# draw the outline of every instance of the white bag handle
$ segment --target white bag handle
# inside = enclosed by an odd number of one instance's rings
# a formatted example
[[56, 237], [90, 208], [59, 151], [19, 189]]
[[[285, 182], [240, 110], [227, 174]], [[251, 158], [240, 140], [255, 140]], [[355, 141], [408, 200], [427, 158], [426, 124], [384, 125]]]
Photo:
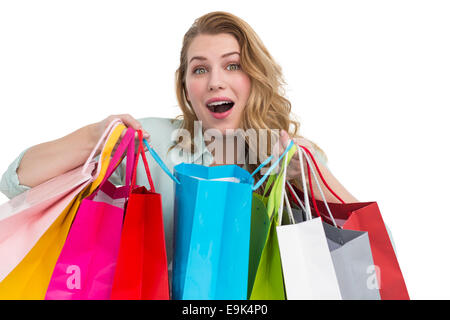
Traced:
[[303, 211], [306, 212], [306, 210], [303, 204], [303, 203], [295, 192], [292, 186], [288, 180], [286, 183], [288, 187], [296, 199], [300, 206]]
[[[302, 208], [304, 208], [307, 215], [307, 218], [312, 219], [311, 208], [310, 210], [309, 200], [307, 195], [306, 180], [304, 171], [303, 158], [300, 153], [299, 151], [299, 147], [296, 143], [294, 147], [297, 147], [297, 151], [299, 154], [299, 156], [301, 171], [303, 186], [304, 190], [306, 190], [305, 205], [305, 209], [302, 204]], [[283, 183], [282, 194], [280, 203], [278, 221], [278, 225], [281, 225], [281, 222], [283, 210], [284, 200], [287, 199], [285, 185], [286, 181], [287, 163], [287, 155], [285, 161], [284, 165], [283, 178]], [[287, 208], [291, 221], [295, 221], [294, 220], [292, 212], [290, 205], [288, 201], [285, 201], [289, 204]], [[301, 201], [298, 202], [301, 203]]]
[[[282, 225], [281, 224], [283, 213], [283, 209], [284, 201], [286, 197], [286, 194], [284, 186], [286, 182], [287, 167], [287, 163], [288, 155], [286, 155], [285, 158], [283, 171], [282, 182], [282, 193], [280, 201], [280, 205], [278, 211], [278, 225]], [[292, 214], [292, 212], [289, 213]]]
[[296, 223], [293, 215], [291, 206], [290, 205], [289, 200], [286, 193], [284, 193], [284, 200], [286, 201], [286, 205], [289, 217], [291, 224], [295, 224]]
[[[329, 208], [325, 197], [317, 177], [309, 155], [300, 146], [296, 145], [299, 155], [302, 179], [305, 196], [305, 205], [307, 210], [303, 207], [302, 203], [290, 184], [289, 181], [287, 184], [296, 199], [305, 211], [307, 215], [307, 219], [311, 220], [312, 218], [311, 210], [309, 202], [308, 191], [306, 185], [305, 173], [304, 172], [303, 157], [300, 153], [300, 150], [305, 157], [311, 170], [318, 189], [320, 193], [329, 215], [335, 227], [337, 227], [335, 220]], [[291, 209], [289, 204], [288, 208], [288, 212], [290, 209], [290, 213], [293, 221], [293, 217]], [[287, 200], [287, 195], [286, 198]]]
[[316, 183], [318, 189], [321, 195], [321, 196], [326, 208], [329, 215], [332, 220], [334, 226], [337, 227], [337, 225], [333, 216], [330, 209], [329, 208], [325, 197], [319, 182], [310, 158], [309, 154], [306, 153], [301, 147], [297, 146], [302, 152], [304, 155], [310, 167], [313, 174], [314, 179]]

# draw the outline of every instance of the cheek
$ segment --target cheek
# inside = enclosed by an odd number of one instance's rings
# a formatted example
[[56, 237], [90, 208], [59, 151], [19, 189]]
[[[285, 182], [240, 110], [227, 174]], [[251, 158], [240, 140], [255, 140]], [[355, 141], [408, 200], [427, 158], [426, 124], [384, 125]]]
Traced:
[[195, 113], [199, 119], [202, 119], [202, 112], [205, 112], [204, 111], [202, 107], [202, 101], [204, 94], [204, 85], [200, 79], [197, 80], [187, 80], [186, 84], [187, 96], [193, 109]]
[[192, 104], [194, 104], [201, 99], [201, 97], [203, 90], [203, 84], [201, 81], [197, 80], [188, 80], [186, 83], [187, 95]]
[[250, 79], [247, 75], [243, 75], [239, 80], [238, 90], [239, 90], [241, 98], [243, 98], [247, 99], [250, 93], [251, 83]]

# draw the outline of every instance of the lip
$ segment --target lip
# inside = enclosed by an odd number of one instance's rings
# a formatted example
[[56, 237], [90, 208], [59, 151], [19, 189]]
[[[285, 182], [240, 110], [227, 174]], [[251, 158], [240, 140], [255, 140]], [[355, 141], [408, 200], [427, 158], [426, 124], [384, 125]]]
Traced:
[[232, 108], [225, 112], [221, 113], [215, 113], [208, 109], [208, 110], [213, 117], [220, 120], [221, 119], [223, 119], [229, 116], [232, 112], [234, 108], [234, 105]]
[[206, 105], [214, 102], [221, 101], [229, 101], [234, 102], [234, 101], [227, 97], [216, 97], [212, 98], [206, 101]]

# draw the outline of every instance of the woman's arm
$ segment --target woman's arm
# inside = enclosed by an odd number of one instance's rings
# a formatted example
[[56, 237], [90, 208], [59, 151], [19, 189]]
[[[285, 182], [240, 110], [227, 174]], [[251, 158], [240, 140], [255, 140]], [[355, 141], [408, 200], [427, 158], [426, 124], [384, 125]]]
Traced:
[[85, 162], [95, 145], [96, 132], [95, 128], [97, 124], [92, 124], [79, 129], [72, 133], [56, 140], [39, 144], [29, 148], [25, 153], [17, 170], [17, 173], [20, 184], [32, 187], [36, 186], [51, 178], [64, 173], [83, 164]]
[[[329, 169], [316, 158], [316, 162], [321, 172], [324, 179], [330, 188], [346, 203], [358, 202], [358, 200], [336, 179]], [[303, 190], [303, 186], [301, 182], [301, 174], [299, 156], [297, 152], [293, 157], [287, 169], [287, 179], [294, 182], [295, 185]], [[334, 203], [341, 203], [327, 188], [322, 181], [313, 163], [311, 169], [316, 171], [316, 176], [327, 202]], [[318, 200], [323, 200], [318, 187], [315, 181], [313, 174], [311, 173], [312, 184], [313, 184], [312, 188], [314, 193], [314, 197]], [[314, 155], [314, 148], [306, 139], [295, 139], [295, 142], [305, 147]], [[283, 148], [286, 148], [290, 140], [289, 136], [283, 130], [281, 137]], [[303, 158], [306, 181], [309, 192], [309, 182], [307, 174], [306, 158]]]
[[[324, 179], [332, 190], [346, 203], [350, 203], [359, 202], [340, 182], [336, 179], [328, 168], [319, 161], [316, 161]], [[316, 175], [327, 202], [332, 203], [341, 203], [338, 198], [333, 195], [324, 184], [316, 170]], [[315, 198], [322, 201], [322, 198], [312, 173], [311, 174], [311, 178], [313, 182], [313, 190]], [[309, 184], [307, 179], [307, 185], [309, 189]], [[307, 173], [307, 171], [304, 172]]]
[[[26, 151], [17, 170], [17, 173], [20, 184], [32, 187], [36, 186], [50, 179], [73, 169], [85, 163], [100, 137], [111, 121], [116, 118], [120, 118], [125, 125], [136, 130], [142, 129], [139, 122], [129, 115], [118, 115], [114, 116], [110, 116], [103, 121], [85, 126], [61, 138], [33, 146]], [[149, 138], [148, 134], [144, 132], [144, 137]]]

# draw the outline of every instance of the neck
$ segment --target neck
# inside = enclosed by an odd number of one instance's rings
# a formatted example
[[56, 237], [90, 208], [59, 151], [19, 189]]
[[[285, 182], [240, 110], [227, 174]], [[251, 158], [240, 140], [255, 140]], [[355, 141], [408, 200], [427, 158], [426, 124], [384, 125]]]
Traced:
[[219, 165], [223, 165], [236, 164], [240, 166], [243, 166], [242, 156], [244, 156], [244, 162], [245, 160], [245, 155], [246, 154], [242, 155], [242, 150], [238, 150], [238, 145], [236, 137], [232, 135], [230, 136], [224, 135], [221, 137], [215, 137], [214, 141], [209, 141], [206, 145], [207, 149], [211, 152], [214, 160], [211, 166]]

